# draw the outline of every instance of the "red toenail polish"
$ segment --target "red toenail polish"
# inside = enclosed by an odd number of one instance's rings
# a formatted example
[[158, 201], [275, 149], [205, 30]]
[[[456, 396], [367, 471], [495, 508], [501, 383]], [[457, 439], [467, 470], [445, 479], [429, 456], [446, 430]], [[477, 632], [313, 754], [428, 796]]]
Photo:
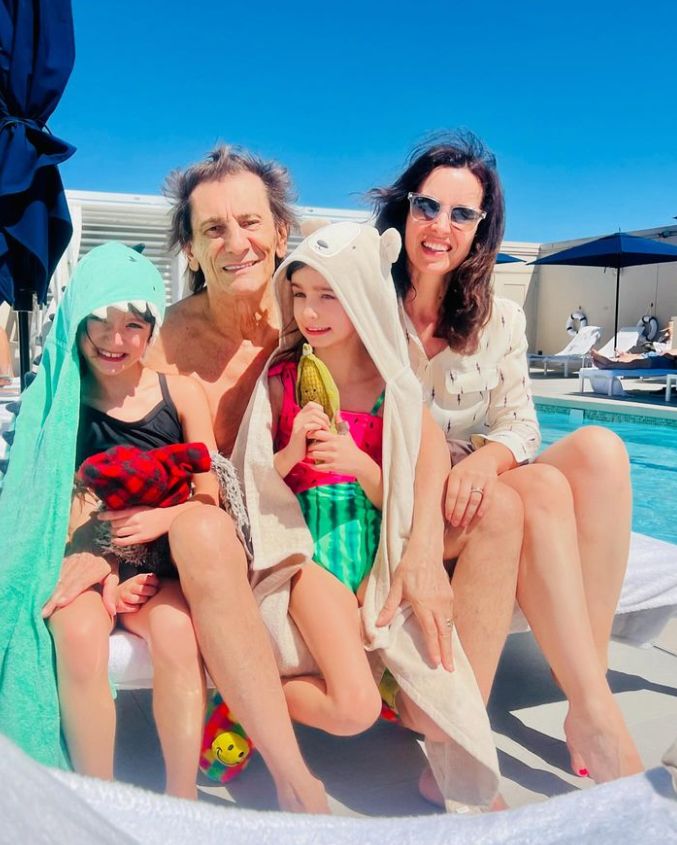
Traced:
[[583, 768], [578, 770], [578, 775], [581, 777], [588, 777], [589, 773], [587, 769]]

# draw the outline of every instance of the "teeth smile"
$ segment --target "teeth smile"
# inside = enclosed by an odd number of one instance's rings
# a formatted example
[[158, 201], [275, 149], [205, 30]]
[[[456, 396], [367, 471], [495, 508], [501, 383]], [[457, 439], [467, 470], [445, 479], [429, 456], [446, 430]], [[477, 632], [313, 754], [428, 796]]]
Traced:
[[445, 244], [432, 242], [428, 241], [424, 241], [422, 245], [426, 248], [436, 252], [448, 252], [451, 248]]
[[235, 264], [227, 265], [223, 268], [228, 272], [232, 272], [251, 267], [258, 263], [258, 260], [253, 260], [248, 262], [244, 262], [240, 264]]
[[125, 353], [113, 353], [98, 349], [98, 354], [102, 357], [113, 360], [121, 360], [125, 355]]

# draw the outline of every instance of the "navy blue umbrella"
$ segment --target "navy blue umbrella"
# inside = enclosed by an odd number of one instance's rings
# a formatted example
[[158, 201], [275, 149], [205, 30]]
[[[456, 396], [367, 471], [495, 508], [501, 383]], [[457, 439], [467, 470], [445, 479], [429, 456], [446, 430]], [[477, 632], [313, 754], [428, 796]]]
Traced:
[[620, 269], [626, 267], [677, 261], [677, 247], [664, 243], [619, 232], [581, 244], [543, 257], [529, 263], [536, 265], [561, 265], [611, 267], [616, 269], [616, 288], [614, 330], [614, 338], [617, 334], [620, 280]]
[[57, 166], [74, 154], [74, 147], [52, 135], [45, 126], [62, 94], [73, 67], [75, 55], [71, 0], [0, 0], [0, 302], [7, 301], [18, 311], [22, 382], [29, 367], [28, 332], [28, 314], [32, 309], [34, 293], [41, 304], [45, 302], [50, 278], [72, 235], [72, 226], [61, 179]]
[[499, 252], [496, 257], [495, 264], [501, 264], [521, 262], [524, 260], [519, 258], [503, 252]]

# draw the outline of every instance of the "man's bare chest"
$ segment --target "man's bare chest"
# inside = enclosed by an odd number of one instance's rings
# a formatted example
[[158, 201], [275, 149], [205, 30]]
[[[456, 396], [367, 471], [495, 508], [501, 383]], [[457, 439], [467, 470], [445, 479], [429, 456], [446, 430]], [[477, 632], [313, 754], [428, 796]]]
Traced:
[[260, 349], [250, 349], [245, 352], [241, 350], [222, 363], [221, 367], [212, 369], [199, 375], [194, 373], [206, 392], [211, 413], [217, 445], [223, 454], [230, 455], [245, 411], [257, 380], [261, 373], [268, 357], [268, 350]]

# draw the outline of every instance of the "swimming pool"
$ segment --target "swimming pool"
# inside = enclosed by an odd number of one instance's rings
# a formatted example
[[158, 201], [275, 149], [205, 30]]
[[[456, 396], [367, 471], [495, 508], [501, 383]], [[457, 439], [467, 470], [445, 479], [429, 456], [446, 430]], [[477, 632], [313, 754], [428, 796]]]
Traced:
[[[596, 424], [611, 429], [623, 439], [630, 456], [633, 493], [633, 530], [660, 539], [677, 544], [677, 418], [674, 425], [660, 420], [651, 423], [638, 418], [615, 418], [610, 414], [604, 414], [602, 419], [590, 418], [579, 409], [556, 409], [551, 406], [546, 407], [537, 407], [539, 421], [542, 427], [543, 445], [547, 446], [583, 425]], [[615, 491], [609, 490], [609, 496], [613, 497]]]

